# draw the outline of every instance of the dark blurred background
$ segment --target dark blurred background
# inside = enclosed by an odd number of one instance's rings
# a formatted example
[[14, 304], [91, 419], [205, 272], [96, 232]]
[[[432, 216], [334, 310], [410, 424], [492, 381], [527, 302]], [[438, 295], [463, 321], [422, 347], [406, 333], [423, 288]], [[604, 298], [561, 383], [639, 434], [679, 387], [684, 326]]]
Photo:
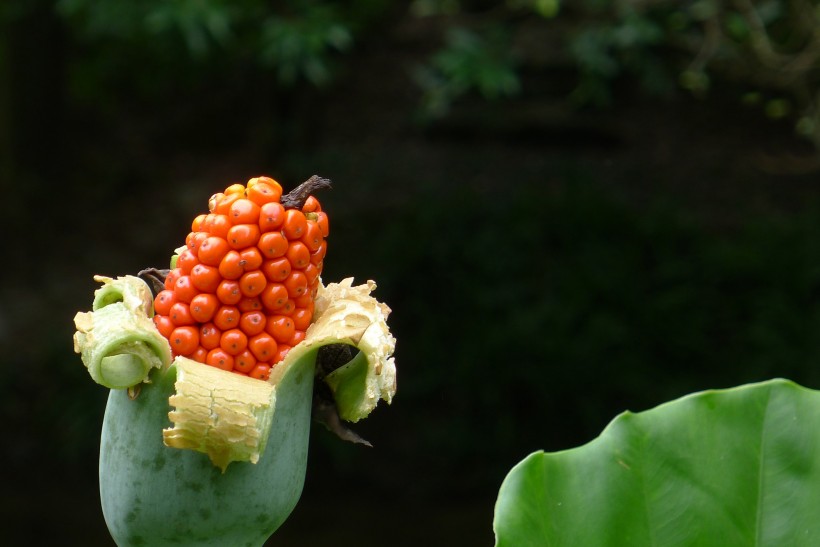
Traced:
[[285, 0], [4, 0], [0, 7], [0, 216], [6, 237], [0, 299], [0, 418], [2, 425], [0, 524], [3, 544], [111, 545], [99, 506], [96, 478], [99, 434], [107, 392], [90, 380], [72, 348], [73, 314], [91, 307], [94, 274], [122, 275], [165, 263], [213, 192], [261, 173], [273, 176], [288, 190], [315, 173], [333, 179], [335, 188], [320, 197], [332, 220], [324, 281], [377, 279], [377, 296], [392, 307], [399, 383], [398, 396], [355, 427], [375, 448], [347, 445], [315, 426], [303, 500], [270, 544], [283, 546], [492, 545], [492, 513], [497, 490], [510, 467], [532, 451], [568, 449], [593, 439], [614, 416], [627, 409], [639, 411], [693, 391], [785, 376], [811, 388], [820, 387], [820, 155], [820, 40], [817, 1], [415, 0]]

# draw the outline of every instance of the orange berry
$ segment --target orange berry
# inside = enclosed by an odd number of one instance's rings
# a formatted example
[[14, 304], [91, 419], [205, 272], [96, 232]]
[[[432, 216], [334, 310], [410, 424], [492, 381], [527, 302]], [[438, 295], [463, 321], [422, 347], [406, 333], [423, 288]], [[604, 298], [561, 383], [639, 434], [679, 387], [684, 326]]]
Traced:
[[284, 221], [285, 215], [285, 210], [283, 204], [276, 202], [270, 202], [260, 206], [259, 226], [263, 232], [267, 232], [280, 229]]
[[200, 214], [192, 221], [191, 228], [192, 232], [199, 232], [204, 221], [206, 216], [206, 214]]
[[206, 293], [201, 293], [194, 297], [190, 304], [190, 315], [199, 323], [206, 323], [211, 320], [220, 305], [220, 302], [214, 294]]
[[269, 281], [274, 282], [281, 282], [288, 278], [292, 270], [290, 262], [284, 256], [279, 258], [265, 261], [262, 265], [261, 269]]
[[156, 314], [167, 315], [169, 314], [171, 306], [178, 301], [174, 292], [166, 289], [158, 293], [154, 301], [154, 310]]
[[209, 266], [219, 266], [222, 259], [231, 249], [227, 241], [221, 237], [215, 236], [210, 236], [203, 240], [200, 244], [197, 252], [197, 256], [200, 262]]
[[259, 250], [264, 257], [268, 259], [274, 259], [285, 255], [288, 250], [288, 241], [282, 232], [276, 231], [268, 232], [261, 235], [257, 244]]
[[167, 339], [170, 338], [171, 334], [176, 327], [176, 326], [170, 318], [170, 317], [163, 315], [155, 315], [153, 319], [155, 325], [160, 334]]
[[306, 245], [308, 250], [311, 252], [317, 251], [324, 239], [321, 233], [321, 231], [317, 223], [309, 220], [304, 234], [300, 240]]
[[312, 311], [305, 308], [296, 308], [290, 317], [293, 321], [295, 329], [298, 331], [305, 331], [309, 326], [311, 322], [312, 318]]
[[237, 305], [238, 308], [242, 313], [254, 311], [260, 311], [263, 309], [263, 305], [259, 297], [243, 297]]
[[287, 289], [280, 283], [268, 283], [260, 295], [260, 299], [267, 310], [274, 311], [282, 307], [288, 299]]
[[286, 343], [291, 337], [295, 331], [294, 323], [290, 317], [282, 315], [274, 315], [267, 318], [265, 329], [265, 331], [269, 334], [279, 343]]
[[221, 348], [216, 348], [209, 351], [206, 360], [206, 364], [228, 371], [232, 371], [234, 364], [234, 357]]
[[253, 370], [257, 363], [257, 359], [249, 349], [245, 349], [234, 357], [234, 371], [242, 372], [247, 374]]
[[194, 352], [199, 346], [199, 333], [197, 328], [193, 326], [179, 326], [173, 330], [169, 339], [171, 347], [175, 354], [186, 356]]
[[240, 265], [243, 269], [244, 272], [258, 270], [262, 264], [264, 259], [260, 251], [257, 247], [250, 247], [239, 252], [240, 258]]
[[271, 367], [264, 363], [258, 363], [249, 374], [250, 377], [256, 378], [262, 380], [268, 380], [270, 373]]
[[260, 206], [249, 199], [245, 198], [240, 198], [235, 200], [231, 203], [228, 216], [232, 225], [241, 224], [255, 224], [259, 221], [260, 211]]
[[318, 281], [320, 270], [315, 264], [309, 263], [303, 270], [309, 287], [314, 285]]
[[222, 280], [216, 290], [216, 296], [222, 304], [231, 305], [237, 305], [243, 297], [238, 281], [225, 279], [227, 280]]
[[311, 212], [321, 211], [321, 206], [319, 202], [316, 197], [312, 196], [308, 196], [301, 210], [306, 213]]
[[166, 289], [171, 290], [175, 290], [176, 282], [182, 274], [179, 268], [175, 268], [170, 270], [166, 277], [164, 285]]
[[168, 316], [176, 326], [185, 326], [194, 324], [195, 321], [191, 313], [189, 305], [187, 303], [178, 301], [171, 306]]
[[236, 307], [228, 305], [223, 305], [218, 309], [213, 318], [213, 322], [219, 330], [223, 331], [223, 332], [237, 327], [241, 314], [240, 310]]
[[274, 338], [266, 332], [262, 332], [250, 338], [248, 342], [248, 347], [258, 361], [265, 362], [271, 361], [277, 354], [278, 350], [278, 345]]
[[240, 318], [239, 327], [249, 338], [264, 331], [264, 329], [266, 322], [266, 318], [263, 312], [256, 310], [258, 311], [251, 311], [243, 313]]
[[244, 249], [256, 244], [260, 236], [260, 230], [258, 224], [236, 224], [229, 229], [227, 236], [227, 240], [230, 246], [235, 249]]
[[223, 332], [220, 341], [220, 347], [229, 354], [235, 356], [237, 355], [246, 349], [248, 342], [248, 337], [242, 330], [235, 328]]
[[219, 343], [221, 338], [221, 332], [211, 321], [200, 326], [200, 343], [205, 349], [210, 350], [219, 347]]
[[291, 264], [292, 268], [299, 269], [304, 269], [310, 262], [310, 252], [305, 244], [300, 241], [295, 241], [290, 243], [286, 255]]
[[321, 235], [326, 239], [329, 235], [329, 226], [328, 215], [324, 212], [316, 212], [316, 223], [320, 229]]
[[222, 279], [217, 268], [212, 266], [208, 266], [204, 264], [197, 264], [192, 270], [190, 274], [190, 279], [195, 288], [201, 291], [211, 293], [215, 292], [219, 284]]
[[189, 275], [193, 267], [197, 265], [199, 261], [196, 254], [187, 248], [178, 255], [176, 266], [181, 270], [184, 275]]
[[190, 358], [196, 361], [201, 363], [205, 363], [208, 354], [208, 350], [200, 345], [195, 351], [188, 356]]
[[221, 276], [226, 279], [238, 279], [244, 272], [242, 261], [242, 258], [239, 252], [235, 250], [231, 250], [221, 259], [218, 269]]
[[290, 316], [294, 312], [296, 308], [295, 301], [292, 299], [288, 298], [283, 306], [279, 309], [277, 313], [281, 315], [285, 315]]
[[215, 214], [209, 226], [209, 230], [210, 235], [225, 239], [231, 226], [229, 218], [223, 214]]
[[322, 262], [325, 256], [327, 246], [324, 240], [316, 251], [311, 252], [310, 262], [315, 265], [319, 266]]
[[286, 341], [286, 345], [295, 346], [305, 339], [305, 331], [297, 329], [288, 341]]
[[199, 292], [193, 284], [189, 275], [180, 275], [176, 280], [174, 284], [174, 291], [179, 301], [187, 303]]
[[291, 348], [291, 346], [284, 344], [278, 344], [278, 351], [275, 357], [270, 361], [275, 364], [280, 362], [284, 359]]
[[283, 282], [291, 298], [295, 298], [303, 295], [307, 293], [308, 289], [307, 277], [305, 275], [302, 271], [294, 270], [290, 274]]
[[286, 209], [283, 224], [283, 231], [286, 237], [290, 240], [297, 240], [301, 238], [305, 231], [307, 226], [307, 221], [304, 213], [296, 209]]
[[256, 270], [245, 273], [240, 279], [239, 283], [242, 294], [248, 297], [255, 297], [261, 294], [267, 284], [267, 280], [264, 273], [260, 270]]
[[281, 196], [281, 186], [278, 190], [268, 183], [261, 181], [259, 181], [252, 185], [249, 184], [247, 192], [247, 198], [252, 201], [260, 207], [268, 203], [274, 202], [278, 202]]
[[224, 192], [225, 195], [235, 194], [239, 194], [240, 196], [244, 195], [245, 190], [245, 186], [240, 183], [233, 183], [226, 188]]

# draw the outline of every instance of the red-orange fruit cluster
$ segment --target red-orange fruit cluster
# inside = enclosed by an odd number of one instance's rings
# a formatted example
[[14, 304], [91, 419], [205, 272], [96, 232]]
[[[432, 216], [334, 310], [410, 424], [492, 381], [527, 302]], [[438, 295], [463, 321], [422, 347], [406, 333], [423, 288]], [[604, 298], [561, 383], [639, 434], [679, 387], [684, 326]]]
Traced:
[[287, 208], [280, 203], [283, 188], [268, 176], [249, 179], [246, 185], [234, 184], [209, 199], [209, 212], [196, 217], [173, 269], [165, 279], [165, 289], [158, 293], [154, 302], [154, 321], [160, 333], [168, 339], [173, 353], [226, 370], [266, 380], [273, 366], [281, 361], [292, 347], [302, 341], [313, 316], [315, 297], [326, 251], [326, 239], [329, 230], [328, 217], [315, 197], [308, 196], [301, 208]]

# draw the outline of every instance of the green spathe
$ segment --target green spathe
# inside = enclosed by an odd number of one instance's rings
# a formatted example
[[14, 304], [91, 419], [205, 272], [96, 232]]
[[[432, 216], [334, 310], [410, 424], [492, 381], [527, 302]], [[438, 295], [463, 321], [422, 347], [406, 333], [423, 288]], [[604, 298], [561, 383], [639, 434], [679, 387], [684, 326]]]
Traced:
[[137, 277], [127, 276], [114, 279], [95, 275], [95, 280], [103, 283], [102, 287], [96, 291], [91, 312], [76, 313], [74, 320], [77, 330], [74, 336], [74, 351], [81, 354], [82, 360], [93, 380], [106, 387], [120, 389], [132, 387], [146, 380], [151, 370], [167, 367], [171, 360], [171, 351], [168, 342], [157, 330], [150, 317], [152, 309], [152, 298], [148, 286]]
[[203, 454], [193, 450], [181, 450], [163, 445], [163, 429], [171, 426], [169, 398], [174, 392], [176, 366], [152, 373], [151, 382], [142, 386], [138, 397], [132, 401], [124, 390], [111, 390], [106, 409], [101, 438], [100, 461], [100, 494], [105, 519], [113, 538], [119, 546], [260, 546], [288, 517], [301, 495], [306, 467], [315, 358], [315, 351], [294, 362], [277, 384], [276, 410], [272, 416], [265, 450], [256, 464], [245, 461], [234, 461], [224, 472]]
[[820, 546], [820, 456], [820, 394], [786, 380], [779, 379], [734, 388], [696, 393], [645, 412], [620, 414], [596, 439], [581, 447], [554, 453], [535, 452], [514, 467], [502, 484], [496, 505], [494, 525], [497, 547], [585, 545], [674, 546], [705, 545]]

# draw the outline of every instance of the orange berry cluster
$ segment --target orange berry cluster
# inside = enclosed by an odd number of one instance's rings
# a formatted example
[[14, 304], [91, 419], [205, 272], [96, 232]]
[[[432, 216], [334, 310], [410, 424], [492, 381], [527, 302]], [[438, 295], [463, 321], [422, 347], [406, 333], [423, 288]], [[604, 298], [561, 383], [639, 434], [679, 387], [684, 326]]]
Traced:
[[173, 353], [226, 370], [262, 379], [268, 379], [271, 367], [282, 360], [290, 349], [302, 340], [313, 316], [315, 296], [323, 264], [329, 227], [328, 218], [314, 196], [308, 196], [301, 208], [287, 208], [281, 203], [282, 187], [268, 176], [249, 179], [247, 185], [234, 184], [209, 199], [209, 213], [197, 215], [174, 267], [165, 279], [165, 289], [158, 293], [154, 302], [154, 321], [160, 333], [168, 339]]

